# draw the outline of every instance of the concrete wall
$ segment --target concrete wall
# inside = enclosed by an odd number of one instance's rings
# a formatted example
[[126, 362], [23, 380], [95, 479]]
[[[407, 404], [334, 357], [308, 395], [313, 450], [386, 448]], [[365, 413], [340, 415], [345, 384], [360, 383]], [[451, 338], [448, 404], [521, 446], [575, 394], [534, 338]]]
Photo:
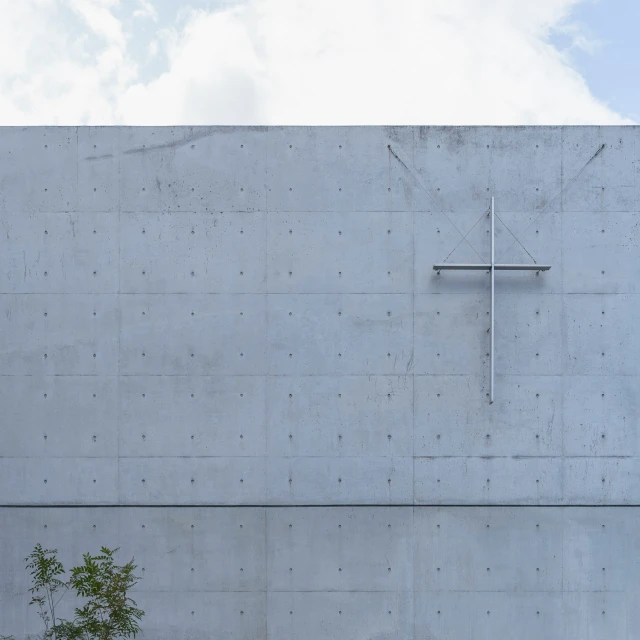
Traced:
[[[28, 610], [23, 558], [36, 542], [59, 547], [70, 563], [101, 544], [119, 546], [145, 569], [138, 600], [147, 611], [147, 638], [437, 638], [639, 638], [640, 478], [639, 460], [640, 318], [640, 129], [634, 128], [37, 128], [0, 130], [0, 633], [22, 635], [38, 630], [36, 612]], [[496, 258], [501, 261], [549, 263], [551, 272], [496, 274], [496, 403], [488, 405], [489, 279], [485, 273], [432, 272], [433, 262], [477, 262], [489, 259], [489, 197], [496, 197]]]

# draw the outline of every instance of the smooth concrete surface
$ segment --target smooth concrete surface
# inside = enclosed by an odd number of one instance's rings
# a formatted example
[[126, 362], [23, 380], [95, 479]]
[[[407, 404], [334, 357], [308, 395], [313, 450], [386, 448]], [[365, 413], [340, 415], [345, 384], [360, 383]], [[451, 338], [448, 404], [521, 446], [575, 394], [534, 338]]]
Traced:
[[[640, 129], [636, 127], [272, 127], [62, 128], [0, 128], [0, 632], [22, 637], [37, 630], [27, 609], [22, 559], [38, 540], [74, 558], [100, 544], [120, 546], [146, 569], [138, 598], [148, 612], [144, 631], [149, 638], [440, 639], [514, 637], [600, 639], [638, 638], [640, 471], [640, 297]], [[496, 276], [496, 402], [488, 404], [489, 278], [485, 272], [433, 272], [433, 263], [488, 261], [490, 253], [489, 198], [496, 202], [496, 260], [551, 264], [550, 272], [499, 272]]]
[[0, 508], [0, 569], [3, 577], [0, 604], [3, 631], [19, 636], [40, 630], [36, 612], [28, 607], [28, 577], [21, 558], [35, 542], [60, 550], [64, 564], [75, 563], [86, 550], [97, 551], [102, 544], [120, 544], [119, 557], [124, 561], [134, 556], [142, 579], [132, 596], [146, 610], [145, 638], [288, 639], [430, 639], [473, 640], [490, 638], [628, 640], [638, 637], [638, 575], [640, 571], [640, 510], [633, 508], [575, 507], [202, 507]]

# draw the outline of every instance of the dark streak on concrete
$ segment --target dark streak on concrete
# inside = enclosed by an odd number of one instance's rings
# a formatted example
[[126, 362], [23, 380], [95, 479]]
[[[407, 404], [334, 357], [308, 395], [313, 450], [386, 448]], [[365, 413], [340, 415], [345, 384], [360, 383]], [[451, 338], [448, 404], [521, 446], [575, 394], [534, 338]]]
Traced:
[[[203, 131], [191, 135], [184, 138], [159, 144], [133, 148], [123, 151], [125, 155], [145, 153], [149, 151], [176, 148], [192, 143], [195, 141], [208, 137], [215, 133], [236, 133], [239, 128], [231, 126], [227, 127], [221, 126], [219, 127], [216, 126], [212, 127], [208, 127]], [[253, 132], [257, 131], [262, 132], [266, 131], [268, 127], [261, 127], [247, 127], [247, 130]]]
[[103, 154], [105, 155], [89, 156], [85, 157], [84, 159], [88, 161], [93, 161], [97, 160], [108, 159], [113, 157], [113, 154]]

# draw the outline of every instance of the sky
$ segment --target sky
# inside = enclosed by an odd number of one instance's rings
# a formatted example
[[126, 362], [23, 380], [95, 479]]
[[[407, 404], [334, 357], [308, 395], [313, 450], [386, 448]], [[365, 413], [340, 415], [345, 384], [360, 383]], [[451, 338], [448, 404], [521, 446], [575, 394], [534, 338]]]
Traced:
[[631, 0], [191, 0], [0, 0], [0, 125], [178, 125], [182, 124], [261, 125], [405, 125], [632, 124], [640, 120], [640, 41], [635, 37], [640, 17], [640, 1]]

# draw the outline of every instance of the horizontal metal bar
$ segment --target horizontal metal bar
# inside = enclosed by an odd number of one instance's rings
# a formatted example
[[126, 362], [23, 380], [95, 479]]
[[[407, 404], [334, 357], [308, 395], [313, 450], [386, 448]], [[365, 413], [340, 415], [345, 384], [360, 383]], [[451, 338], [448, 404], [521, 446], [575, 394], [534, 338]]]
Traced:
[[489, 270], [492, 266], [489, 264], [464, 264], [449, 263], [445, 264], [434, 264], [433, 269], [437, 271], [444, 270]]
[[[461, 263], [446, 263], [444, 264], [434, 264], [433, 269], [437, 271], [444, 270], [485, 270], [489, 271], [491, 268], [491, 264], [477, 264], [471, 263], [467, 264]], [[546, 271], [551, 269], [551, 265], [523, 264], [495, 264], [495, 270]]]
[[542, 271], [547, 271], [551, 269], [551, 265], [525, 264], [495, 264], [494, 267], [497, 270], [519, 270]]

